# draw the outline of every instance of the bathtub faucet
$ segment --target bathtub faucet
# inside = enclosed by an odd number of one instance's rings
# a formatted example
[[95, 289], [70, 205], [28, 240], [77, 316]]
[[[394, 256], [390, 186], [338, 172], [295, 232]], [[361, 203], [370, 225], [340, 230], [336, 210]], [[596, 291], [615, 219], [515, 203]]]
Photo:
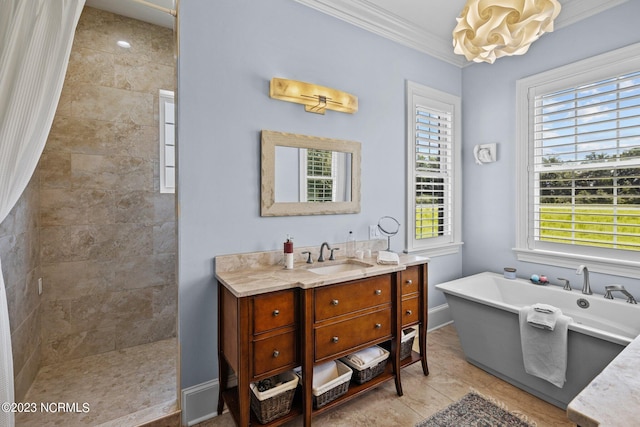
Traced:
[[633, 296], [621, 285], [608, 285], [610, 286], [605, 286], [605, 293], [604, 298], [610, 299], [614, 299], [612, 293], [614, 291], [619, 291], [624, 294], [627, 298], [627, 303], [637, 304], [637, 302]]
[[590, 295], [593, 293], [590, 288], [589, 273], [587, 266], [583, 265], [580, 265], [577, 269], [576, 274], [578, 275], [583, 274], [584, 276], [582, 292], [584, 294]]

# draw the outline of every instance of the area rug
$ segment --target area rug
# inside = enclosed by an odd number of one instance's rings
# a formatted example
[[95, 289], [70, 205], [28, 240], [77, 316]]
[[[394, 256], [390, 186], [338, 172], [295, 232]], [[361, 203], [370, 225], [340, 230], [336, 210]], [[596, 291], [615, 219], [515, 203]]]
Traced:
[[458, 401], [417, 424], [416, 427], [535, 427], [536, 423], [529, 420], [525, 415], [515, 412], [509, 412], [504, 404], [488, 397], [483, 396], [473, 390]]

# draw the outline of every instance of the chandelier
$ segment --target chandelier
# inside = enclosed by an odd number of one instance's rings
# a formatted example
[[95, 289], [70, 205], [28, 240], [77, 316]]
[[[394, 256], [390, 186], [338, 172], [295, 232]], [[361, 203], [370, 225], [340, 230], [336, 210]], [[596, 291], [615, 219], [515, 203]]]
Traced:
[[468, 61], [493, 63], [496, 59], [503, 56], [520, 55], [526, 53], [530, 45], [544, 33], [553, 31], [553, 22], [560, 12], [561, 6], [558, 0], [468, 0], [460, 15], [457, 19], [458, 23], [453, 31], [453, 37], [454, 53], [463, 54]]

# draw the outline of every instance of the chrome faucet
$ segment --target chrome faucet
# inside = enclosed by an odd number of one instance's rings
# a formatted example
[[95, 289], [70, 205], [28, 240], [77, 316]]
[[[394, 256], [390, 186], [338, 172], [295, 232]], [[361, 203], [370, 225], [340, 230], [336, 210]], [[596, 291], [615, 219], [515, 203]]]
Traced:
[[637, 302], [633, 296], [621, 285], [607, 285], [609, 286], [605, 286], [605, 293], [604, 298], [610, 299], [614, 299], [612, 293], [614, 291], [619, 291], [623, 293], [627, 298], [627, 303], [637, 304]]
[[587, 266], [583, 265], [580, 265], [577, 269], [576, 274], [579, 275], [583, 273], [584, 277], [582, 292], [584, 294], [590, 295], [594, 293], [590, 290], [589, 272]]
[[563, 290], [571, 291], [572, 289], [570, 285], [570, 281], [568, 279], [562, 278], [558, 278], [558, 280], [564, 282]]
[[323, 262], [325, 261], [323, 253], [323, 251], [325, 247], [329, 250], [331, 251], [332, 249], [327, 242], [323, 242], [321, 245], [320, 252], [318, 259], [318, 262]]

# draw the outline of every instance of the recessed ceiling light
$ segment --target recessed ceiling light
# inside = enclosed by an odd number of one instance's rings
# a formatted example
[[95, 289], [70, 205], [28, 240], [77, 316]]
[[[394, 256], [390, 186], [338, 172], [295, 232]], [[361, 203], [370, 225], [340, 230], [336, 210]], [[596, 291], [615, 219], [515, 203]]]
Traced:
[[124, 48], [131, 48], [131, 44], [129, 42], [122, 40], [121, 40], [117, 42], [117, 45]]

